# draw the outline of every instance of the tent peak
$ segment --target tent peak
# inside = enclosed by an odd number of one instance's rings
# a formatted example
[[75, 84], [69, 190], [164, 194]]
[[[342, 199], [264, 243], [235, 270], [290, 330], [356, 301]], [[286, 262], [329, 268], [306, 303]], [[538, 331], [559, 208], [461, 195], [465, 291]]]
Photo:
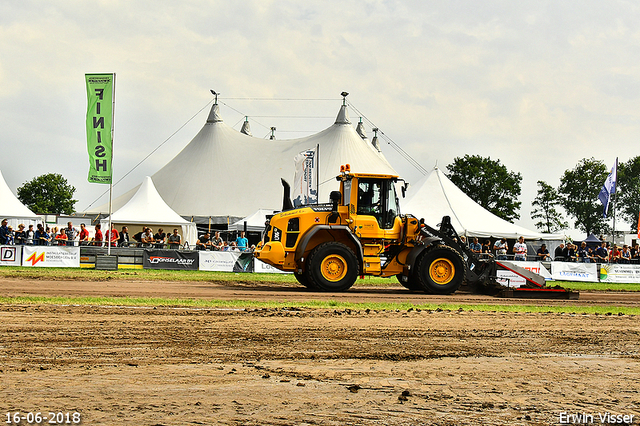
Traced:
[[357, 126], [356, 131], [363, 140], [367, 140], [366, 129], [365, 131], [364, 124], [363, 125], [362, 121], [360, 121]]
[[214, 103], [210, 111], [209, 115], [207, 119], [207, 123], [210, 123], [223, 122], [219, 112], [219, 105], [216, 103]]
[[347, 106], [346, 105], [342, 105], [336, 119], [335, 124], [351, 124], [347, 110]]
[[250, 125], [248, 120], [248, 116], [245, 116], [245, 120], [243, 124], [241, 129], [241, 133], [245, 134], [249, 136], [253, 136], [251, 132]]

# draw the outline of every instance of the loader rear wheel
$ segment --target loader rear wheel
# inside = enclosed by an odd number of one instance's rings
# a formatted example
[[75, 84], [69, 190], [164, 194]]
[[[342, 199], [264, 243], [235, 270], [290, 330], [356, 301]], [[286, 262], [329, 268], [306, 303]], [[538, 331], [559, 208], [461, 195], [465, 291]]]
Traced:
[[327, 242], [320, 245], [312, 251], [308, 258], [307, 272], [310, 283], [319, 290], [324, 291], [344, 291], [350, 288], [356, 281], [358, 274], [358, 261], [353, 251], [344, 244], [335, 242]]
[[458, 252], [451, 248], [446, 246], [437, 246], [423, 254], [418, 262], [416, 277], [425, 292], [442, 295], [454, 293], [464, 281], [465, 273], [465, 268], [464, 261]]

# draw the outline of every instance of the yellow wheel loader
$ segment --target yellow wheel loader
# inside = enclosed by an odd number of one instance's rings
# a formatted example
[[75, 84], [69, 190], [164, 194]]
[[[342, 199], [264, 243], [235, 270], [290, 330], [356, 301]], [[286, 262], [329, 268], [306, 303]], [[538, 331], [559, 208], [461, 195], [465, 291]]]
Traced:
[[[396, 175], [351, 173], [347, 164], [336, 178], [340, 184], [339, 191], [330, 192], [330, 203], [309, 205], [294, 208], [290, 199], [289, 186], [283, 179], [284, 195], [282, 211], [268, 219], [262, 241], [253, 254], [256, 258], [283, 271], [293, 272], [299, 283], [310, 289], [321, 291], [338, 292], [348, 290], [360, 276], [396, 277], [403, 286], [411, 290], [443, 295], [453, 293], [465, 283], [474, 291], [497, 294], [501, 286], [495, 282], [496, 264], [493, 259], [479, 259], [465, 245], [461, 245], [447, 215], [443, 218], [439, 230], [429, 227], [410, 214], [400, 214], [396, 186], [404, 193], [407, 185]], [[544, 279], [514, 265], [509, 266], [529, 281], [532, 289], [544, 287]]]

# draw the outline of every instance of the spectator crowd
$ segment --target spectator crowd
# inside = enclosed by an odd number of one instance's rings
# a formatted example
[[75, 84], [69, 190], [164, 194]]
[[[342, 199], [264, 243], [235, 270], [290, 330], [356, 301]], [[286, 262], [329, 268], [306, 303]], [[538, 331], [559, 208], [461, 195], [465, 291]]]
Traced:
[[[519, 237], [517, 241], [510, 247], [506, 238], [497, 239], [491, 247], [491, 241], [487, 240], [481, 245], [476, 237], [468, 245], [469, 249], [479, 257], [494, 257], [498, 260], [515, 260], [519, 261], [528, 260], [594, 263], [640, 264], [640, 244], [628, 245], [612, 245], [608, 242], [601, 242], [598, 247], [590, 246], [584, 241], [578, 245], [571, 242], [563, 243], [556, 247], [552, 256], [544, 243], [536, 252], [535, 256], [529, 254], [528, 247], [523, 237]], [[466, 244], [465, 237], [461, 237], [461, 243]]]
[[[80, 224], [80, 229], [75, 228], [72, 222], [68, 222], [67, 227], [45, 226], [41, 224], [26, 226], [20, 223], [16, 231], [8, 223], [8, 219], [3, 219], [0, 225], [0, 245], [85, 246], [96, 246], [105, 247], [109, 244], [114, 247], [166, 248], [171, 249], [189, 248], [189, 243], [183, 240], [177, 228], [173, 229], [171, 233], [165, 233], [164, 229], [160, 228], [154, 233], [152, 228], [143, 225], [140, 231], [131, 236], [127, 226], [122, 226], [119, 231], [114, 223], [112, 229], [103, 232], [101, 224], [96, 224], [92, 236], [84, 223]], [[230, 251], [252, 251], [256, 246], [250, 247], [243, 231], [235, 240], [227, 241], [220, 236], [220, 232], [216, 231], [213, 239], [207, 231], [197, 239], [194, 247], [199, 250]]]

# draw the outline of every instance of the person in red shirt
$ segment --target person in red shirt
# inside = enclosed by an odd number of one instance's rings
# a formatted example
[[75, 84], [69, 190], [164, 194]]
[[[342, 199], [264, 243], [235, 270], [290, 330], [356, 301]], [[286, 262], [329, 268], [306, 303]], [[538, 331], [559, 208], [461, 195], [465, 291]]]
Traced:
[[103, 235], [101, 230], [101, 226], [102, 225], [98, 224], [95, 227], [94, 239], [93, 240], [93, 245], [98, 246], [102, 246], [103, 239]]
[[79, 245], [87, 245], [89, 240], [89, 232], [86, 228], [84, 223], [80, 224], [81, 230], [79, 234]]
[[106, 232], [106, 239], [110, 241], [112, 247], [116, 247], [118, 242], [119, 236], [119, 234], [114, 223], [112, 223], [112, 228], [111, 230]]
[[62, 246], [66, 246], [67, 244], [68, 237], [67, 236], [64, 228], [60, 228], [60, 233], [55, 236], [55, 239], [57, 243], [57, 245]]

